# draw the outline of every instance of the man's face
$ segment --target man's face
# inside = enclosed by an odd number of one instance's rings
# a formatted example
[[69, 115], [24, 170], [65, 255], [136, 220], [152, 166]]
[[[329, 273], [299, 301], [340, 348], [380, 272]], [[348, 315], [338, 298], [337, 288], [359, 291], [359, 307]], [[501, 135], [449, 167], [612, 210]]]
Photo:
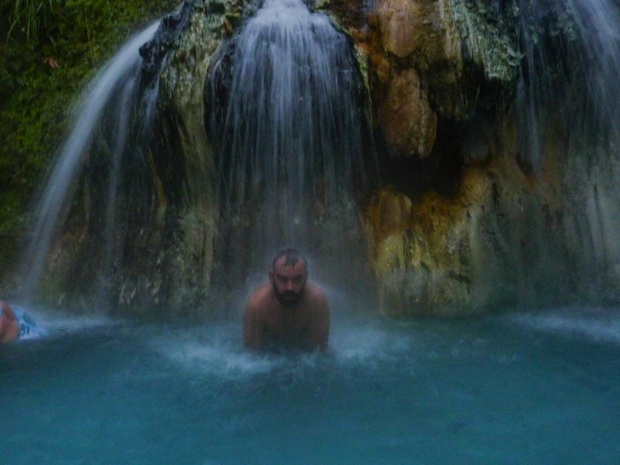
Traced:
[[285, 256], [277, 260], [273, 271], [270, 272], [270, 280], [277, 298], [285, 307], [292, 307], [297, 304], [303, 294], [307, 278], [306, 267], [303, 260], [299, 260], [293, 264], [285, 264]]

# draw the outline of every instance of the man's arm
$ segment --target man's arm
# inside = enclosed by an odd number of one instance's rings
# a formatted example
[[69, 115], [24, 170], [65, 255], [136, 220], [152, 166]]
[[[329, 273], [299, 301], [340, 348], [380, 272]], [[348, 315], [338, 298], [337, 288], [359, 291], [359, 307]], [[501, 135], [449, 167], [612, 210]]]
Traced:
[[259, 316], [259, 310], [253, 303], [253, 299], [251, 299], [246, 306], [243, 318], [243, 325], [244, 345], [248, 348], [257, 350], [263, 348], [263, 324]]
[[310, 328], [310, 337], [312, 345], [317, 349], [323, 351], [327, 350], [328, 346], [330, 323], [330, 317], [329, 306], [326, 297], [321, 293], [317, 297], [316, 301], [313, 306]]
[[0, 343], [8, 342], [18, 338], [19, 336], [19, 324], [15, 315], [15, 314], [10, 306], [4, 302], [0, 301], [0, 304], [2, 311], [0, 314]]

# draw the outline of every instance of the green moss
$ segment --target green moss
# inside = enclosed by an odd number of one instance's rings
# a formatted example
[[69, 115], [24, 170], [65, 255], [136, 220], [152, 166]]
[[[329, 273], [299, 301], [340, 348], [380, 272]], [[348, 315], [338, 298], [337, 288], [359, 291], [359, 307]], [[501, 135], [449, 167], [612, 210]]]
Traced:
[[[158, 17], [170, 12], [179, 5], [179, 0], [119, 0], [115, 2], [104, 0], [63, 0], [40, 2], [12, 0], [0, 6], [0, 142], [0, 237], [17, 237], [24, 232], [26, 212], [36, 189], [49, 167], [56, 148], [60, 144], [67, 127], [69, 110], [80, 89], [93, 77], [99, 67], [116, 52], [120, 45], [130, 36]], [[4, 241], [0, 251], [0, 263], [4, 263], [18, 241]]]

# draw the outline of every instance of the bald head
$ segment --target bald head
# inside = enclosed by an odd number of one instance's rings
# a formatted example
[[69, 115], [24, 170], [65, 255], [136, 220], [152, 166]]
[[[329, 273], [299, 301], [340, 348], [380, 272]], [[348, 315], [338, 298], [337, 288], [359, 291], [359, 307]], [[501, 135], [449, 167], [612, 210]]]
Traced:
[[307, 273], [307, 261], [296, 249], [292, 248], [288, 248], [282, 250], [275, 255], [272, 262], [272, 267], [271, 271], [273, 272], [276, 268], [276, 264], [280, 264], [286, 267], [295, 267], [300, 261], [304, 269]]

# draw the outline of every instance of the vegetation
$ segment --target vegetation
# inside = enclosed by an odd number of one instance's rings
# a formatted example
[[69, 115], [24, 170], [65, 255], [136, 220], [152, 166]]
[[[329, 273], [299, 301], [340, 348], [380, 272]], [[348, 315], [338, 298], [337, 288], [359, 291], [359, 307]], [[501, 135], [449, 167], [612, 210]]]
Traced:
[[26, 213], [34, 192], [49, 166], [53, 155], [66, 129], [68, 112], [74, 99], [81, 88], [130, 35], [154, 19], [172, 11], [182, 0], [38, 0], [9, 0], [0, 4], [0, 265], [10, 258], [26, 225]]

